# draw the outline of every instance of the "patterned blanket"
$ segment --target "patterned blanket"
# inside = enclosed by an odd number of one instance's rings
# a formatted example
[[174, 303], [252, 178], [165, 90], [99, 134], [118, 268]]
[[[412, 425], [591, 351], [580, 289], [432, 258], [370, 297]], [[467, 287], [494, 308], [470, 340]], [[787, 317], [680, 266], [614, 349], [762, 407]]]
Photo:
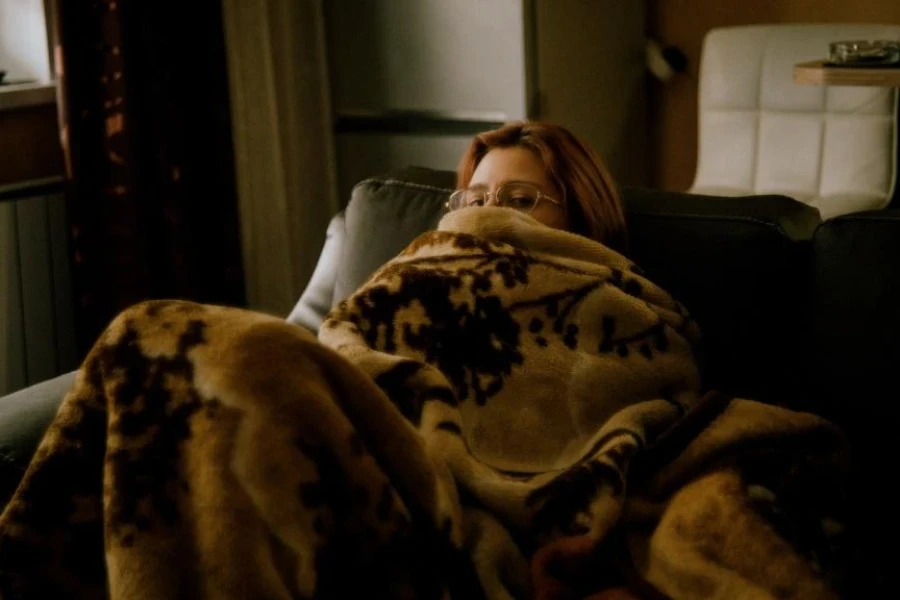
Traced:
[[[477, 598], [831, 598], [816, 540], [839, 528], [829, 517], [845, 466], [843, 437], [829, 423], [813, 415], [711, 393], [703, 394], [695, 356], [699, 332], [685, 310], [624, 257], [585, 238], [543, 227], [525, 215], [505, 209], [483, 208], [451, 212], [436, 231], [424, 234], [328, 316], [317, 340], [301, 329], [260, 313], [174, 301], [145, 303], [127, 310], [114, 321], [93, 348], [0, 522], [0, 594], [4, 598]], [[772, 519], [785, 513], [786, 497], [804, 518]]]

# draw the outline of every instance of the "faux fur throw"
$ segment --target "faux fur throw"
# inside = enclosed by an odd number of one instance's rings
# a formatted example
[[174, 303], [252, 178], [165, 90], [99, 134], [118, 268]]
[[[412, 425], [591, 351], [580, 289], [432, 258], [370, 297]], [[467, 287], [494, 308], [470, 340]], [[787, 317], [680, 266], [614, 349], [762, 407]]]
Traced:
[[833, 597], [806, 550], [759, 507], [797, 497], [818, 528], [844, 467], [842, 437], [818, 416], [713, 394], [702, 395], [695, 354], [698, 332], [684, 309], [623, 257], [585, 238], [551, 229], [508, 209], [480, 208], [450, 213], [435, 232], [424, 234], [328, 316], [317, 341], [306, 331], [262, 314], [181, 302], [140, 304], [119, 316], [98, 341], [0, 520], [0, 594], [4, 598], [456, 598], [818, 598]]

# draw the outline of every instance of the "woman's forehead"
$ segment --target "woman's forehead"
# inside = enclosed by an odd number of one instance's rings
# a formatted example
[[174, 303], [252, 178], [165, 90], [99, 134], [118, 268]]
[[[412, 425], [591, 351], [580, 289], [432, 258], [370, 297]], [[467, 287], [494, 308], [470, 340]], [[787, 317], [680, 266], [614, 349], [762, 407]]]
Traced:
[[530, 183], [539, 187], [547, 187], [550, 182], [548, 173], [541, 159], [531, 150], [521, 147], [508, 147], [506, 148], [494, 148], [487, 153], [479, 163], [470, 182], [470, 187], [483, 186], [497, 186], [512, 182]]

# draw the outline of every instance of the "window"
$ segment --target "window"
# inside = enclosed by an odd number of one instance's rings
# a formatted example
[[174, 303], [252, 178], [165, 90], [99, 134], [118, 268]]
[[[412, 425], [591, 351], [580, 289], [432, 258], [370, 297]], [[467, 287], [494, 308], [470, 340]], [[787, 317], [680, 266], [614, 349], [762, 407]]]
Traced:
[[51, 80], [50, 56], [47, 31], [47, 20], [45, 16], [45, 0], [1, 0], [0, 5], [0, 71], [7, 71], [6, 79], [13, 82], [24, 80], [36, 82], [47, 82]]
[[0, 110], [30, 105], [52, 103], [56, 97], [53, 83], [52, 56], [48, 32], [49, 0], [0, 0], [0, 72], [5, 72], [0, 83]]

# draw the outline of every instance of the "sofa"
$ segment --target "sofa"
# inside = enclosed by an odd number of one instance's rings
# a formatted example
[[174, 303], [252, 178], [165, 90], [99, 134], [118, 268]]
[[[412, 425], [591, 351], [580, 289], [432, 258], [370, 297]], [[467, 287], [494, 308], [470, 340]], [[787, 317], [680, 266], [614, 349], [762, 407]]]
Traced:
[[[890, 554], [878, 550], [896, 529], [887, 512], [894, 504], [887, 481], [899, 377], [895, 371], [900, 363], [900, 241], [900, 212], [887, 210], [849, 215], [821, 223], [817, 210], [784, 196], [716, 197], [623, 188], [629, 226], [630, 256], [657, 282], [670, 291], [690, 309], [703, 331], [705, 385], [731, 394], [823, 414], [843, 427], [853, 448], [849, 515], [854, 584], [864, 598], [886, 585]], [[354, 189], [346, 209], [332, 220], [315, 274], [287, 320], [315, 331], [330, 307], [348, 295], [376, 269], [421, 232], [436, 226], [455, 178], [452, 172], [410, 167], [360, 182]], [[72, 378], [69, 374], [0, 399], [0, 503], [4, 503], [14, 489]]]

